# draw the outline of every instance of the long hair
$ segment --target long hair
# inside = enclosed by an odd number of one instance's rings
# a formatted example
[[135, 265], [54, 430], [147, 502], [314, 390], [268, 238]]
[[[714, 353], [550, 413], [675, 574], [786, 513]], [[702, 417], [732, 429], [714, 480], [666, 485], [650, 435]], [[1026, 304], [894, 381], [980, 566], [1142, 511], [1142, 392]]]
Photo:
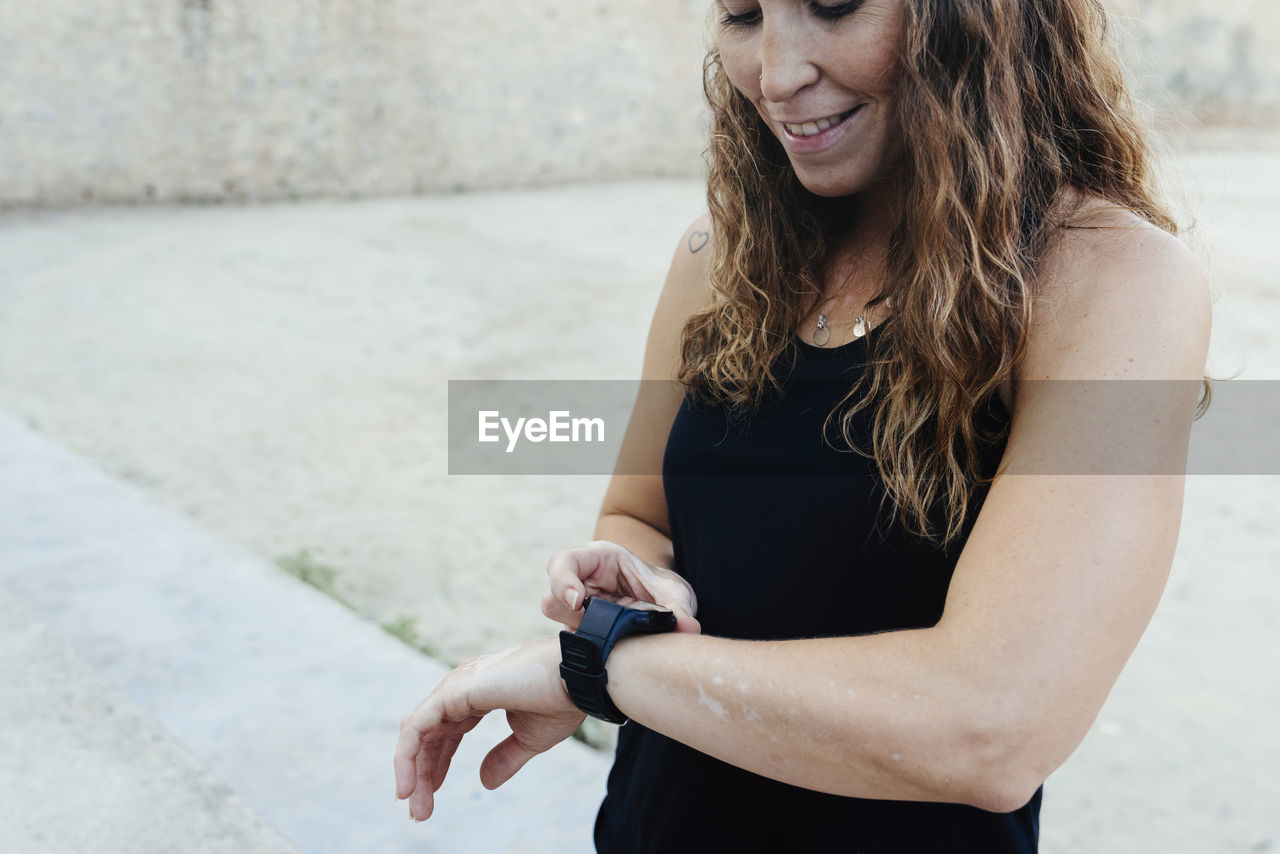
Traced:
[[[893, 511], [909, 532], [947, 547], [964, 532], [974, 486], [992, 481], [978, 470], [982, 431], [978, 415], [1024, 354], [1033, 303], [1034, 273], [1056, 231], [1076, 221], [1054, 215], [1066, 185], [1086, 189], [1176, 236], [1180, 228], [1158, 191], [1146, 129], [1138, 118], [1098, 0], [906, 0], [897, 98], [903, 144], [895, 170], [905, 183], [905, 204], [890, 236], [887, 271], [893, 294], [880, 293], [867, 302], [868, 313], [891, 296], [892, 317], [869, 342], [867, 369], [829, 416], [825, 429], [838, 413], [841, 433], [849, 444], [853, 415], [875, 401], [871, 452]], [[704, 90], [712, 112], [707, 200], [713, 224], [712, 305], [690, 317], [683, 330], [679, 378], [698, 398], [719, 402], [737, 416], [751, 412], [780, 383], [771, 366], [788, 351], [807, 299], [820, 296], [822, 276], [840, 232], [833, 206], [802, 188], [782, 148], [752, 105], [728, 80], [715, 46], [704, 63]], [[1212, 394], [1206, 377], [1195, 419], [1206, 411]], [[940, 506], [944, 520], [939, 527], [932, 519]]]

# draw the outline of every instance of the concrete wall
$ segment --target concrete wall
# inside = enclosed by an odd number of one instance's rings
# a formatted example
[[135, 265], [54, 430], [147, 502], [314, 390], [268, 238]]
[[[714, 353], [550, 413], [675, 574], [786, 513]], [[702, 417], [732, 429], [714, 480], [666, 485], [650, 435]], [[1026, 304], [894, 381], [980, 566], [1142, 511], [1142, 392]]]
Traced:
[[445, 0], [0, 0], [0, 200], [62, 204], [81, 200], [263, 198], [295, 195], [405, 193], [635, 175], [689, 174], [700, 150], [699, 78], [705, 5], [699, 0], [620, 3], [602, 0], [528, 0], [518, 3]]
[[[700, 73], [708, 0], [527, 0], [518, 4], [449, 0], [0, 0], [0, 204], [71, 204], [87, 201], [247, 200], [319, 195], [378, 195], [643, 176], [697, 174], [702, 145]], [[1185, 109], [1182, 120], [1273, 122], [1280, 119], [1280, 9], [1265, 0], [1112, 0], [1138, 72], [1147, 75], [1142, 97], [1160, 110]]]
[[1139, 94], [1166, 124], [1196, 126], [1200, 123], [1264, 127], [1280, 126], [1280, 5], [1271, 0], [1104, 0], [1112, 11], [1113, 24]]

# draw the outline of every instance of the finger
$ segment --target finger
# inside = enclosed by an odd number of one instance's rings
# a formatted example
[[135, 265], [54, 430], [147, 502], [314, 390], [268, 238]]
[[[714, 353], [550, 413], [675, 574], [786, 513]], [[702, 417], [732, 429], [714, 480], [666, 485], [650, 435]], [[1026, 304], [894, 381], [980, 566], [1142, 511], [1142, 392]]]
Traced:
[[418, 780], [418, 768], [417, 757], [422, 747], [423, 737], [433, 723], [438, 723], [438, 717], [433, 721], [430, 712], [435, 706], [428, 706], [426, 711], [420, 706], [402, 720], [393, 758], [393, 765], [396, 782], [396, 797], [402, 799], [410, 797], [416, 789]]
[[456, 751], [464, 736], [474, 728], [482, 719], [481, 715], [456, 723], [457, 729], [442, 742], [436, 755], [434, 768], [431, 775], [432, 791], [438, 791], [444, 781]]
[[687, 585], [680, 581], [674, 581], [666, 577], [651, 573], [645, 573], [637, 578], [637, 598], [649, 601], [667, 610], [681, 611], [692, 617], [694, 610]]
[[414, 792], [409, 799], [409, 812], [411, 817], [419, 821], [424, 821], [430, 817], [434, 810], [434, 793], [438, 786], [433, 784], [431, 775], [435, 765], [435, 746], [425, 742], [417, 758], [416, 767], [417, 775]]
[[588, 584], [603, 589], [613, 589], [616, 573], [608, 572], [608, 561], [597, 544], [560, 551], [548, 561], [547, 569], [552, 592], [573, 610], [577, 610], [585, 599]]
[[543, 597], [542, 604], [542, 613], [550, 619], [561, 624], [569, 631], [575, 631], [580, 623], [583, 612], [570, 610], [567, 605], [551, 592], [547, 592]]
[[701, 626], [695, 616], [696, 610], [696, 600], [688, 586], [683, 580], [669, 580], [661, 586], [662, 591], [661, 600], [676, 614], [677, 620], [676, 631], [692, 633], [701, 633]]
[[394, 767], [396, 799], [401, 800], [409, 797], [413, 792], [416, 786], [416, 763], [414, 758], [402, 759], [400, 755], [400, 749], [397, 745]]
[[[410, 798], [423, 787], [418, 784], [427, 779], [434, 765], [434, 753], [447, 722], [463, 720], [471, 713], [464, 693], [448, 690], [449, 676], [445, 677], [431, 694], [401, 721], [399, 735], [393, 757], [393, 765], [396, 781], [396, 796], [401, 799]], [[430, 792], [430, 783], [425, 788]], [[446, 708], [446, 703], [454, 708]]]
[[477, 717], [460, 721], [447, 721], [435, 728], [423, 739], [421, 747], [416, 757], [416, 777], [414, 791], [408, 800], [410, 814], [415, 820], [424, 821], [434, 813], [434, 793], [440, 789], [457, 747], [464, 735], [478, 723], [482, 716]]
[[676, 616], [676, 631], [694, 634], [701, 634], [701, 623], [687, 611], [680, 607], [676, 607], [672, 609]]
[[561, 603], [571, 612], [576, 611], [581, 607], [586, 598], [587, 592], [586, 586], [579, 577], [577, 565], [570, 567], [566, 566], [553, 569], [550, 575], [550, 591], [555, 600]]
[[483, 760], [480, 770], [480, 779], [485, 788], [492, 790], [507, 782], [537, 753], [524, 746], [513, 733], [490, 751]]

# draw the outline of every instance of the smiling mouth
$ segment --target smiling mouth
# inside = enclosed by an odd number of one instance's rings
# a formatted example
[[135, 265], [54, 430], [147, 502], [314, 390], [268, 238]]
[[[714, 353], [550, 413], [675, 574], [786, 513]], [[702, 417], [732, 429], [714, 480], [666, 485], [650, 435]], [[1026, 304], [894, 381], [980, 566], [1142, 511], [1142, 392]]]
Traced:
[[796, 137], [803, 138], [814, 136], [842, 123], [865, 105], [861, 104], [843, 113], [799, 124], [782, 123], [789, 133]]

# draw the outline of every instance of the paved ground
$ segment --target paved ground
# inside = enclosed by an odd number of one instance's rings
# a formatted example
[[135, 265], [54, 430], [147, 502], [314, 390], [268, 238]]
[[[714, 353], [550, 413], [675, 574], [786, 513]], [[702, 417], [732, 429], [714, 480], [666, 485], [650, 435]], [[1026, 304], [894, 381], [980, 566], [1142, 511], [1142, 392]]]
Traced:
[[0, 849], [7, 852], [102, 851], [180, 851], [207, 854], [241, 854], [246, 851], [296, 854], [297, 849], [249, 807], [237, 793], [211, 773], [158, 723], [139, 708], [103, 674], [75, 655], [55, 633], [35, 618], [16, 597], [0, 587], [0, 739], [4, 761], [0, 768]]
[[[316, 611], [349, 617], [292, 579], [270, 582], [269, 561], [307, 549], [338, 570], [337, 590], [373, 621], [409, 616], [444, 657], [458, 658], [550, 632], [536, 608], [548, 555], [589, 539], [604, 477], [447, 477], [444, 432], [446, 379], [630, 378], [637, 374], [646, 327], [675, 241], [701, 207], [701, 189], [689, 182], [650, 182], [430, 199], [189, 209], [109, 209], [0, 215], [0, 410], [9, 414], [0, 444], [12, 466], [37, 443], [51, 459], [67, 448], [101, 469], [107, 479], [211, 549], [236, 551], [226, 566], [255, 566], [249, 575], [216, 575], [208, 561], [158, 555], [171, 572], [81, 590], [81, 578], [115, 578], [92, 558], [55, 573], [71, 529], [59, 522], [34, 542], [11, 516], [0, 544], [1, 581], [24, 611], [121, 692], [302, 851], [329, 850], [307, 826], [332, 829], [377, 813], [360, 786], [390, 787], [373, 769], [272, 802], [285, 762], [276, 757], [239, 769], [205, 748], [230, 718], [254, 693], [194, 645], [141, 656], [155, 636], [132, 641], [148, 592], [182, 582], [173, 594], [210, 642], [237, 627], [235, 601], [260, 602], [227, 584], [294, 585], [272, 613], [291, 629], [240, 642], [248, 659], [279, 651], [273, 678], [301, 698], [284, 710], [256, 706], [251, 722], [339, 704], [350, 716], [317, 723], [316, 743], [345, 743], [398, 719], [440, 672], [358, 619], [323, 654], [350, 659], [342, 644], [377, 640], [384, 684], [354, 692], [323, 679], [303, 691], [311, 660], [285, 643]], [[1280, 748], [1272, 711], [1280, 706], [1277, 547], [1271, 510], [1280, 498], [1280, 478], [1197, 476], [1189, 480], [1182, 540], [1165, 601], [1087, 741], [1046, 786], [1043, 850], [1051, 854], [1280, 850]], [[1211, 371], [1280, 380], [1280, 303], [1272, 236], [1280, 203], [1280, 155], [1205, 148], [1178, 161], [1204, 253], [1219, 286]], [[60, 512], [79, 488], [71, 475], [24, 468], [20, 483], [6, 470], [7, 507], [24, 508], [34, 481], [47, 512]], [[151, 705], [144, 690], [194, 661], [218, 674], [216, 688]], [[152, 517], [125, 516], [113, 534], [118, 551], [146, 541]], [[186, 704], [202, 710], [187, 730], [163, 715]], [[30, 567], [12, 561], [15, 538]], [[77, 524], [107, 513], [95, 506]], [[549, 816], [537, 828], [566, 827]]]
[[608, 757], [574, 740], [535, 760], [502, 789], [488, 793], [477, 780], [480, 760], [508, 731], [498, 715], [487, 719], [462, 746], [429, 823], [412, 823], [405, 804], [394, 799], [391, 758], [400, 720], [448, 670], [302, 582], [11, 419], [0, 414], [0, 673], [5, 701], [0, 707], [0, 850], [26, 854], [184, 852], [415, 852], [519, 854], [590, 851], [589, 831], [607, 773]]

